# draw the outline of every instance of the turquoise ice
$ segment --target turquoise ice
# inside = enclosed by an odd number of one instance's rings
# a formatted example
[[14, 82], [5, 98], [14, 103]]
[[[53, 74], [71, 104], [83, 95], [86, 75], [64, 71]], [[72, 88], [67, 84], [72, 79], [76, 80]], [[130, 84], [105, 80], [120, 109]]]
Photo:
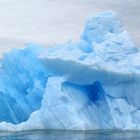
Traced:
[[14, 49], [10, 52], [6, 53], [1, 61], [0, 76], [0, 130], [8, 130], [13, 131], [39, 129], [85, 130], [110, 129], [140, 129], [140, 67], [140, 52], [139, 50], [132, 41], [128, 33], [123, 29], [120, 21], [115, 12], [103, 12], [89, 18], [86, 23], [82, 34], [79, 41], [75, 42], [67, 42], [63, 44], [55, 45], [54, 47], [44, 48], [33, 44], [29, 44], [23, 49]]

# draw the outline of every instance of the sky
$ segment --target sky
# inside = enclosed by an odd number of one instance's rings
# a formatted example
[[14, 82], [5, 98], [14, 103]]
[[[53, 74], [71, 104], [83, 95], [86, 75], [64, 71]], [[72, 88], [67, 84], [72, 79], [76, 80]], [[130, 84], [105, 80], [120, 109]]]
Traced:
[[8, 51], [12, 48], [18, 48], [23, 47], [25, 43], [31, 42], [43, 45], [44, 46], [51, 46], [54, 44], [61, 43], [65, 42], [69, 40], [78, 40], [83, 30], [84, 24], [87, 18], [91, 15], [93, 15], [99, 12], [108, 11], [113, 11], [117, 12], [122, 21], [125, 30], [129, 32], [136, 45], [136, 46], [140, 47], [140, 38], [139, 40], [140, 34], [140, 0], [0, 0], [0, 56], [4, 52]]

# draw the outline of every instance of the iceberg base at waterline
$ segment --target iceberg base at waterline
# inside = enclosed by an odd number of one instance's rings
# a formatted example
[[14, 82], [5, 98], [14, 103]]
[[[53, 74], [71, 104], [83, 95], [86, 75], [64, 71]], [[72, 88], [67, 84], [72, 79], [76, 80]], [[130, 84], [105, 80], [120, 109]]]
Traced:
[[17, 131], [45, 129], [72, 130], [94, 130], [109, 129], [132, 130], [140, 130], [140, 69], [140, 53], [139, 48], [135, 47], [135, 46], [127, 32], [123, 30], [121, 23], [115, 12], [103, 12], [89, 18], [85, 25], [83, 33], [78, 42], [67, 42], [63, 44], [55, 45], [54, 47], [46, 48], [41, 47], [34, 44], [29, 44], [23, 49], [16, 49], [4, 54], [0, 64], [0, 131]]

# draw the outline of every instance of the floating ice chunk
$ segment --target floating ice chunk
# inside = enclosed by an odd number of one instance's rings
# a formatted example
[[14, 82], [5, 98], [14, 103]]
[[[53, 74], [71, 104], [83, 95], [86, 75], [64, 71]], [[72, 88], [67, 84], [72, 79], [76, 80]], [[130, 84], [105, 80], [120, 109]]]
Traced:
[[140, 129], [140, 94], [139, 90], [140, 84], [140, 63], [139, 59], [140, 51], [135, 46], [127, 32], [122, 29], [121, 23], [115, 12], [104, 12], [91, 17], [87, 22], [83, 33], [79, 41], [75, 43], [69, 42], [45, 49], [33, 44], [28, 44], [26, 48], [21, 50], [15, 49], [8, 53], [6, 53], [1, 61], [0, 74], [0, 130], [19, 131], [23, 130], [42, 129], [85, 130], [110, 129]]

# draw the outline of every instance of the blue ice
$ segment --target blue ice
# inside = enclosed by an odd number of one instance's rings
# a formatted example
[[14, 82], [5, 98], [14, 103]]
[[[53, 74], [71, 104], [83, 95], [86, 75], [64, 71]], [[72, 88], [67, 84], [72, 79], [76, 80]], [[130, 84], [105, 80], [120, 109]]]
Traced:
[[63, 44], [55, 45], [54, 47], [46, 48], [41, 47], [34, 44], [27, 44], [24, 49], [16, 49], [4, 54], [2, 61], [1, 59], [0, 78], [0, 130], [19, 131], [37, 129], [81, 130], [115, 129], [128, 130], [140, 130], [140, 93], [139, 89], [140, 85], [140, 53], [139, 48], [136, 47], [128, 33], [123, 28], [121, 22], [115, 12], [104, 12], [88, 18], [79, 41], [75, 42], [67, 42]]

